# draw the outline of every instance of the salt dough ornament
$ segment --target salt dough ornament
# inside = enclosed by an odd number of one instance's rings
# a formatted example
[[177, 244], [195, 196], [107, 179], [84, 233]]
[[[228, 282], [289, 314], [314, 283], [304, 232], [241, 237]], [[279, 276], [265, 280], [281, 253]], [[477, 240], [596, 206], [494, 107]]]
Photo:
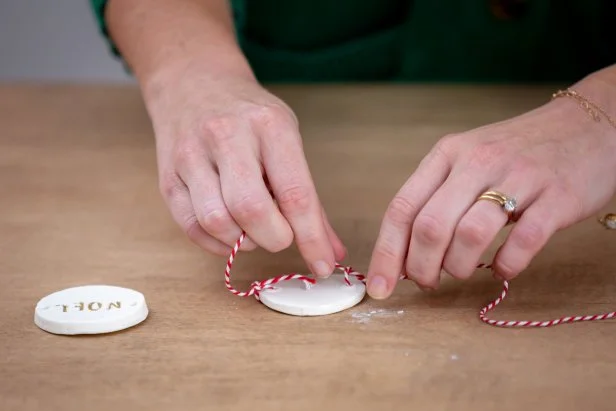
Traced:
[[342, 271], [343, 275], [333, 274], [326, 279], [317, 279], [297, 273], [286, 274], [263, 280], [253, 282], [247, 291], [240, 291], [231, 286], [231, 272], [234, 260], [242, 243], [246, 237], [246, 233], [242, 232], [228, 258], [225, 270], [225, 285], [230, 292], [239, 297], [246, 297], [253, 296], [265, 305], [273, 310], [292, 315], [301, 316], [318, 316], [336, 313], [352, 307], [361, 302], [366, 293], [365, 276], [348, 267], [336, 264], [336, 270]]
[[36, 304], [34, 322], [39, 328], [50, 333], [68, 335], [109, 333], [133, 327], [146, 319], [149, 312], [145, 298], [143, 294], [134, 290], [120, 287], [105, 285], [90, 285], [65, 289], [51, 294], [43, 298]]
[[268, 307], [276, 311], [295, 316], [318, 316], [327, 315], [343, 311], [356, 305], [362, 301], [366, 293], [366, 288], [363, 282], [354, 277], [349, 278], [350, 284], [346, 283], [343, 275], [334, 274], [327, 278], [316, 280], [314, 284], [307, 285], [302, 281], [297, 279], [280, 282], [273, 288], [269, 288], [260, 292], [260, 301]]

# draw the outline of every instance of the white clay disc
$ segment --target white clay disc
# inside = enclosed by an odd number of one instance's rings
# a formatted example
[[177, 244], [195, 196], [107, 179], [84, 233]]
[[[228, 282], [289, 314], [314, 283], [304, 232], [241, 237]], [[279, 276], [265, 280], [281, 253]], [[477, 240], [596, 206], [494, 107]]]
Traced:
[[67, 335], [108, 333], [122, 330], [137, 325], [146, 319], [148, 315], [148, 309], [144, 295], [134, 290], [119, 287], [103, 285], [91, 285], [65, 289], [49, 295], [41, 299], [36, 306], [34, 320], [35, 324], [40, 328], [50, 333]]
[[282, 281], [276, 284], [274, 289], [266, 289], [260, 293], [260, 299], [263, 304], [274, 310], [287, 314], [298, 316], [320, 316], [339, 312], [352, 307], [361, 302], [366, 292], [365, 284], [352, 276], [348, 277], [352, 285], [347, 285], [342, 274], [334, 274], [326, 279], [317, 279], [315, 284], [311, 285], [308, 290], [301, 280]]

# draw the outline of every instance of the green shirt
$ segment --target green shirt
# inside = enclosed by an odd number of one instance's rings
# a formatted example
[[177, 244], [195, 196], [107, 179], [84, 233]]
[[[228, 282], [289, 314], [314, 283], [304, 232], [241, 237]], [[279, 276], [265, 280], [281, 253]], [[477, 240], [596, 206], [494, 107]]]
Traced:
[[[616, 63], [616, 0], [526, 0], [523, 5], [508, 12], [509, 17], [491, 7], [492, 0], [232, 0], [237, 38], [258, 79], [265, 82], [356, 81], [429, 81], [502, 82], [575, 81], [596, 70]], [[116, 55], [121, 57], [108, 36], [103, 15], [106, 0], [90, 0], [101, 30]], [[515, 3], [515, 0], [501, 0], [500, 3]]]

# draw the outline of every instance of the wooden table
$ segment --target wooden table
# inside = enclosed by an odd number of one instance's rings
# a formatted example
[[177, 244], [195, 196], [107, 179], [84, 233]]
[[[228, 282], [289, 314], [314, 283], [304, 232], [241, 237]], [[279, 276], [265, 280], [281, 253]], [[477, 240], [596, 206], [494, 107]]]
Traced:
[[[252, 299], [232, 296], [223, 285], [224, 258], [208, 256], [191, 244], [171, 219], [159, 195], [152, 132], [137, 90], [130, 87], [3, 85], [0, 92], [0, 410], [294, 410], [582, 410], [614, 410], [616, 397], [616, 322], [582, 323], [546, 329], [511, 330], [490, 327], [478, 321], [477, 311], [500, 292], [500, 286], [484, 271], [465, 283], [445, 278], [440, 291], [426, 295], [405, 281], [387, 301], [366, 300], [351, 310], [321, 318], [300, 318], [278, 314]], [[333, 222], [349, 249], [349, 264], [365, 271], [386, 205], [433, 143], [443, 135], [512, 116], [545, 101], [553, 87], [539, 89], [515, 87], [337, 87], [273, 88], [295, 109], [301, 121], [306, 150], [322, 200]], [[494, 312], [493, 318], [544, 319], [570, 314], [602, 312], [616, 308], [615, 233], [602, 229], [593, 218], [555, 236], [523, 275], [513, 283], [510, 298]], [[142, 325], [116, 334], [85, 337], [56, 337], [37, 328], [33, 322], [34, 305], [43, 295], [72, 286], [99, 283], [113, 284], [143, 291], [152, 313]], [[260, 250], [238, 258], [234, 284], [243, 289], [253, 280], [305, 268], [294, 247], [274, 256]]]

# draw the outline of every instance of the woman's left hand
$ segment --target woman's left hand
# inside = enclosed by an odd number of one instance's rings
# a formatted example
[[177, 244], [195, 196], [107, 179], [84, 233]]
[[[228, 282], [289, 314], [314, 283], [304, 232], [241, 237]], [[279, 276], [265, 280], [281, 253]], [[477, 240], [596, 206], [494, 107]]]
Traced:
[[[405, 273], [422, 288], [436, 289], [439, 284], [441, 269], [459, 280], [472, 276], [481, 257], [508, 221], [508, 216], [496, 202], [477, 200], [484, 191], [494, 190], [515, 198], [519, 217], [492, 262], [495, 277], [510, 280], [525, 269], [554, 233], [587, 218], [607, 204], [616, 191], [616, 131], [603, 116], [598, 123], [572, 99], [566, 97], [555, 99], [533, 111], [512, 119], [441, 139], [428, 154], [390, 203], [383, 221], [368, 272], [368, 293], [374, 298], [386, 298], [391, 294], [400, 276]], [[578, 91], [605, 108], [616, 108], [614, 88], [610, 96], [605, 85], [593, 88], [590, 83], [581, 83]]]

